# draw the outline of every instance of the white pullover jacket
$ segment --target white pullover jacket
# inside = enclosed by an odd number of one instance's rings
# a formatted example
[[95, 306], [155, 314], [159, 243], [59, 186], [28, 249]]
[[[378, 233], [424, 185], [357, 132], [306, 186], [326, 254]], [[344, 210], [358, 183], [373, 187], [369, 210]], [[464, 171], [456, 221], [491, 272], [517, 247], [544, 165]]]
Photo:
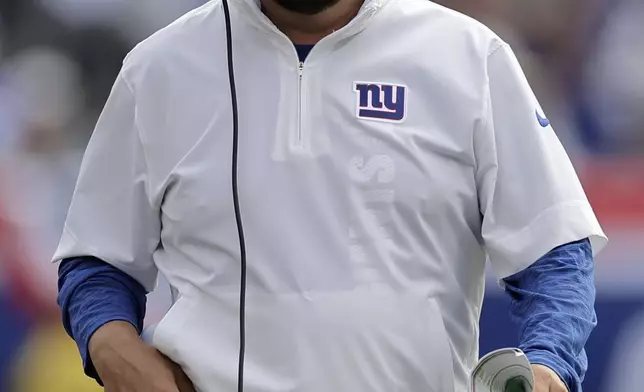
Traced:
[[[245, 392], [466, 392], [469, 372], [478, 359], [478, 328], [487, 258], [500, 279], [521, 271], [556, 246], [590, 236], [595, 253], [605, 244], [605, 238], [567, 156], [533, 94], [510, 48], [484, 25], [426, 0], [367, 0], [354, 21], [320, 41], [301, 65], [293, 45], [261, 12], [254, 0], [230, 0], [239, 114], [239, 198], [248, 254]], [[236, 390], [239, 329], [240, 252], [231, 191], [232, 118], [223, 11], [221, 1], [212, 1], [183, 17], [137, 46], [127, 57], [87, 149], [56, 260], [77, 256], [95, 256], [119, 268], [152, 290], [160, 271], [179, 295], [176, 303], [157, 327], [151, 343], [183, 367], [200, 392], [231, 392]]]

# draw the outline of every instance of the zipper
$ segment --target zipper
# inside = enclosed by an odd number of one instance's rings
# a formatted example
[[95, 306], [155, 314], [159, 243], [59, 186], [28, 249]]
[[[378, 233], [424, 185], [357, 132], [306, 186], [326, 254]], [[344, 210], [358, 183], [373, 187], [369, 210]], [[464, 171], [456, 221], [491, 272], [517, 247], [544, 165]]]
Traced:
[[303, 100], [304, 96], [303, 91], [303, 76], [304, 62], [300, 61], [298, 65], [298, 95], [297, 93], [298, 101], [298, 113], [297, 124], [298, 128], [297, 135], [297, 145], [301, 147], [305, 146], [304, 145], [303, 140], [303, 129], [302, 125], [303, 115]]
[[[339, 39], [352, 35], [356, 31], [362, 30], [365, 21], [373, 16], [382, 6], [381, 1], [375, 0], [360, 10], [354, 19], [350, 21], [347, 25], [340, 29], [323, 38], [316, 46], [318, 46], [321, 42], [329, 40], [332, 38]], [[242, 5], [259, 19], [260, 24], [292, 45], [292, 41], [268, 19], [258, 6], [252, 7], [244, 1]]]
[[[258, 7], [251, 7], [245, 2], [243, 2], [247, 9], [258, 17], [260, 24], [280, 37], [290, 45], [292, 51], [298, 60], [297, 71], [297, 75], [298, 79], [297, 84], [297, 94], [298, 104], [296, 145], [301, 148], [305, 147], [304, 136], [303, 121], [306, 117], [304, 100], [306, 99], [306, 95], [303, 89], [304, 62], [299, 61], [297, 52], [290, 39], [281, 31], [262, 13]], [[376, 13], [381, 4], [378, 0], [374, 0], [372, 4], [370, 4], [358, 13], [358, 15], [346, 26], [321, 39], [312, 49], [308, 56], [310, 59], [313, 52], [328, 41], [333, 40], [338, 40], [343, 37], [350, 36], [355, 32], [361, 30], [364, 26], [364, 22]]]

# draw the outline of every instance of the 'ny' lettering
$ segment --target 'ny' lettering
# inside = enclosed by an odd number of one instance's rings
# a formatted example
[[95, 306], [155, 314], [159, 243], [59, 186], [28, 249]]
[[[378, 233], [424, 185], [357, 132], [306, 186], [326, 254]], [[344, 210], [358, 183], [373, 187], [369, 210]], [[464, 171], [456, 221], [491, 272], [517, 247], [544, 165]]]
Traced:
[[360, 83], [356, 82], [354, 85], [354, 90], [357, 94], [357, 118], [397, 122], [402, 122], [406, 114], [406, 95], [407, 87], [400, 85], [369, 83]]

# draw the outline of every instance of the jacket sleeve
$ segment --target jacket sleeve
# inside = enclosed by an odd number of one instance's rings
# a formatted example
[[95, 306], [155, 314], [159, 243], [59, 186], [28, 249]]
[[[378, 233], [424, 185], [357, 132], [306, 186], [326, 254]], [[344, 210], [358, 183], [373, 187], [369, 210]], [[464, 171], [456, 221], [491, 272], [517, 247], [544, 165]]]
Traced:
[[153, 260], [153, 254], [160, 244], [160, 202], [153, 201], [150, 195], [150, 183], [144, 145], [137, 123], [137, 107], [134, 96], [122, 72], [115, 83], [85, 152], [60, 243], [53, 257], [54, 261], [83, 256], [95, 257], [123, 271], [138, 281], [150, 292], [156, 285], [157, 269]]
[[487, 78], [485, 90], [487, 94], [483, 107], [480, 121], [475, 128], [473, 142], [476, 166], [475, 173], [480, 210], [483, 218], [481, 231], [484, 243], [490, 261], [499, 281], [524, 269], [554, 248], [567, 243], [589, 238], [595, 254], [603, 248], [607, 240], [595, 216], [569, 158], [542, 110], [509, 46], [502, 42], [497, 42], [488, 55], [486, 72]]

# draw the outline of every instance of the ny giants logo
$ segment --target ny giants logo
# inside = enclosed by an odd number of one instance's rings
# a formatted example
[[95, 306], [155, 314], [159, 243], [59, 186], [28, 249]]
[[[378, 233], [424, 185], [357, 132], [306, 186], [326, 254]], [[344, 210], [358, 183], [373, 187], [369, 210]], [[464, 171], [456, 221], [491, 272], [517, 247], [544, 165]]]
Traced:
[[406, 101], [407, 87], [400, 85], [386, 84], [366, 82], [354, 82], [354, 90], [357, 94], [357, 110], [356, 114], [357, 118], [391, 122], [400, 122], [404, 121], [406, 114]]

